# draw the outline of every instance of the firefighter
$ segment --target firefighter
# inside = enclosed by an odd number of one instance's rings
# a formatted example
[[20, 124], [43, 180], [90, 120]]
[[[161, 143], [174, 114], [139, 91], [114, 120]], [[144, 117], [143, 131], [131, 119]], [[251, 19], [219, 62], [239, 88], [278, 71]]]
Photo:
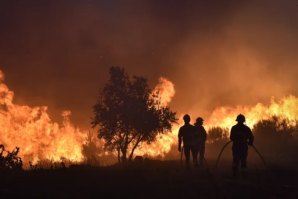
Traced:
[[244, 124], [245, 122], [245, 116], [241, 114], [239, 114], [236, 119], [238, 123], [232, 127], [230, 135], [230, 139], [233, 143], [232, 147], [233, 159], [233, 175], [235, 176], [239, 168], [239, 164], [241, 164], [241, 169], [245, 169], [247, 168], [247, 164], [248, 146], [253, 144], [254, 138], [252, 132], [250, 128]]
[[205, 147], [205, 143], [207, 138], [207, 134], [205, 128], [203, 126], [203, 118], [199, 117], [198, 117], [194, 125], [195, 125], [195, 130], [197, 134], [198, 148], [199, 160], [200, 167], [201, 166], [203, 166], [204, 161]]
[[182, 142], [183, 140], [184, 153], [187, 167], [188, 165], [189, 167], [190, 157], [190, 152], [192, 153], [193, 163], [196, 167], [198, 165], [197, 156], [198, 152], [197, 145], [195, 137], [195, 130], [194, 126], [190, 124], [190, 116], [187, 114], [183, 116], [183, 119], [185, 124], [181, 127], [180, 127], [178, 135], [178, 148], [179, 152], [181, 152], [181, 148]]

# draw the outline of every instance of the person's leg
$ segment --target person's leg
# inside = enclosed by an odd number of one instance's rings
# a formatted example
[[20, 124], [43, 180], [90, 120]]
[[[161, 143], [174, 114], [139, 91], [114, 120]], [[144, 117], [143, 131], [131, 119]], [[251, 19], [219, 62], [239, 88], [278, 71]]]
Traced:
[[241, 161], [241, 169], [246, 169], [247, 167], [247, 159], [246, 158], [242, 158]]
[[240, 160], [239, 156], [239, 152], [234, 150], [233, 153], [233, 167], [232, 165], [233, 172], [233, 176], [235, 177], [237, 172], [238, 172]]
[[239, 162], [240, 162], [238, 157], [236, 156], [234, 156], [233, 159], [233, 169], [234, 171], [238, 171], [239, 167]]
[[241, 157], [242, 155], [241, 160], [241, 167], [242, 169], [246, 169], [247, 167], [247, 163], [248, 149], [244, 149], [242, 152]]
[[188, 146], [184, 146], [184, 152], [186, 164], [189, 165], [190, 157], [190, 147]]
[[201, 146], [200, 151], [200, 165], [203, 166], [204, 162], [205, 146]]
[[248, 149], [247, 148], [243, 150], [241, 156], [241, 174], [243, 178], [246, 178], [247, 176], [247, 151]]
[[196, 146], [192, 146], [191, 149], [193, 160], [193, 165], [196, 166], [198, 165], [198, 159], [197, 161], [198, 151], [198, 147]]

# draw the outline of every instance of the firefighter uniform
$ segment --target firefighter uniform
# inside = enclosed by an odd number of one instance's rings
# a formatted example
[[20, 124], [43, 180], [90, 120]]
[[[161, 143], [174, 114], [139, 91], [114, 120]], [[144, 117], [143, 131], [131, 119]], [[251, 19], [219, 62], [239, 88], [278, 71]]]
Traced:
[[252, 132], [250, 128], [244, 124], [245, 120], [244, 116], [240, 114], [239, 116], [238, 114], [236, 121], [238, 121], [238, 123], [232, 127], [230, 135], [230, 139], [233, 143], [232, 147], [233, 159], [233, 171], [237, 171], [239, 169], [239, 165], [241, 162], [241, 168], [246, 168], [247, 166], [246, 162], [248, 154], [248, 145], [252, 145], [254, 140], [254, 138]]
[[207, 138], [207, 134], [205, 128], [203, 126], [203, 118], [199, 117], [196, 119], [195, 128], [195, 129], [197, 137], [197, 143], [198, 147], [199, 159], [200, 165], [203, 165], [205, 152], [205, 143]]

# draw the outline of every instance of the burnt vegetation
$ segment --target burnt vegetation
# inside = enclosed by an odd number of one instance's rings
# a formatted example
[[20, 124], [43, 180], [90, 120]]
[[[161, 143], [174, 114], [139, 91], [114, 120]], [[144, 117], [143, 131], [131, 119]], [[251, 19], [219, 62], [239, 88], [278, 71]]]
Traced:
[[17, 146], [14, 150], [10, 151], [6, 150], [4, 145], [0, 144], [0, 169], [3, 170], [22, 170], [23, 163], [22, 160], [18, 155], [20, 149]]

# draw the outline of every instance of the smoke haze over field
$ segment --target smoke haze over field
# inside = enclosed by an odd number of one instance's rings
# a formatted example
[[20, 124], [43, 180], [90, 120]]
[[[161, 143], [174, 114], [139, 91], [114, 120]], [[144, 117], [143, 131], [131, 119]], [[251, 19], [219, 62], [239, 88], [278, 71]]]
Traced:
[[203, 117], [208, 117], [217, 106], [253, 105], [258, 102], [269, 103], [271, 96], [280, 97], [291, 94], [297, 97], [298, 93], [297, 79], [298, 71], [298, 2], [294, 0], [279, 1], [275, 0], [231, 1], [207, 0], [193, 1], [189, 0], [181, 1], [176, 0], [168, 1], [146, 0], [142, 1], [132, 0], [123, 1], [109, 0], [37, 1], [29, 0], [27, 1], [1, 1], [0, 6], [0, 68], [6, 74], [6, 82], [15, 93], [15, 103], [36, 106], [47, 105], [55, 120], [58, 120], [64, 109], [72, 110], [72, 116], [75, 124], [88, 127], [92, 113], [92, 107], [95, 103], [98, 91], [108, 79], [108, 67], [117, 65], [125, 67], [129, 73], [147, 77], [153, 88], [161, 76], [165, 77], [175, 84], [176, 93], [170, 106], [179, 112], [201, 113]]

